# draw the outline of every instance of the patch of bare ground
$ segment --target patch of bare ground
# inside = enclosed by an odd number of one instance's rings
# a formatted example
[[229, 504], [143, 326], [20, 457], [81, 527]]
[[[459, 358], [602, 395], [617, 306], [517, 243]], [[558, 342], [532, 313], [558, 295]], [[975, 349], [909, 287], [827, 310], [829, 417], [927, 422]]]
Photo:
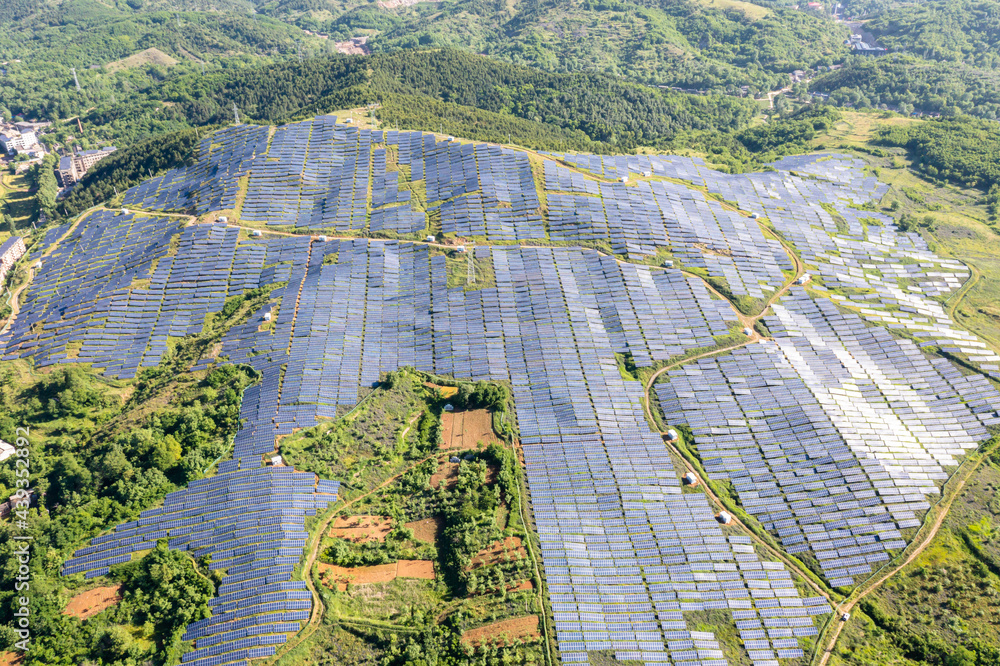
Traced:
[[357, 515], [359, 516], [337, 516], [328, 532], [328, 537], [344, 539], [356, 543], [364, 543], [373, 541], [384, 542], [387, 536], [393, 530], [393, 522], [391, 517], [383, 516]]
[[397, 562], [397, 567], [396, 576], [399, 578], [408, 578], [432, 580], [435, 576], [433, 561], [427, 560], [402, 560]]
[[350, 55], [368, 55], [372, 52], [366, 44], [368, 37], [365, 35], [360, 37], [354, 37], [348, 40], [334, 43], [338, 53]]
[[722, 249], [722, 250], [711, 247], [705, 243], [693, 243], [694, 246], [709, 254], [720, 256], [732, 257], [734, 253], [729, 249]]
[[507, 644], [516, 640], [531, 638], [539, 638], [540, 634], [538, 626], [540, 620], [536, 614], [517, 618], [513, 618], [490, 624], [467, 631], [462, 634], [462, 640], [472, 646], [490, 643], [495, 644]]
[[23, 663], [24, 653], [14, 652], [0, 652], [0, 666], [18, 666]]
[[118, 603], [122, 598], [120, 592], [121, 585], [97, 587], [74, 596], [67, 605], [63, 614], [85, 620]]
[[475, 448], [480, 445], [485, 446], [498, 441], [492, 427], [492, 415], [487, 409], [465, 411], [443, 412], [442, 417], [442, 440], [441, 449], [446, 450]]
[[425, 560], [404, 560], [394, 563], [362, 567], [344, 567], [322, 563], [317, 564], [322, 582], [329, 587], [344, 591], [349, 583], [353, 585], [361, 585], [381, 583], [387, 583], [397, 578], [427, 579], [431, 581], [435, 577], [433, 561]]
[[520, 537], [511, 536], [499, 541], [495, 542], [475, 555], [472, 560], [470, 567], [473, 569], [515, 559], [527, 558], [527, 553], [522, 544]]
[[428, 388], [436, 389], [444, 398], [449, 398], [457, 393], [457, 387], [440, 385], [429, 382], [425, 382], [423, 385]]
[[431, 477], [429, 483], [431, 488], [437, 489], [443, 481], [446, 489], [452, 489], [456, 484], [458, 479], [459, 463], [451, 463], [449, 462], [440, 464], [437, 470]]
[[426, 519], [405, 523], [405, 527], [412, 530], [415, 539], [428, 543], [436, 543], [438, 536], [443, 528], [444, 520], [440, 515]]
[[122, 59], [108, 63], [105, 68], [113, 72], [141, 67], [152, 64], [166, 66], [171, 66], [176, 65], [178, 61], [169, 55], [155, 48], [149, 48]]

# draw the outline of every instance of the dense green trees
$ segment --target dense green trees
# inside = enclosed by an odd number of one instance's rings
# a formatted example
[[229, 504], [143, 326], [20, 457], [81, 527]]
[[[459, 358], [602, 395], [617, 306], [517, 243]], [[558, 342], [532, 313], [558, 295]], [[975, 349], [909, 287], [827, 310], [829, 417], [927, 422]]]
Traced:
[[[677, 132], [688, 129], [730, 129], [745, 125], [754, 114], [753, 102], [720, 96], [689, 96], [625, 82], [599, 73], [552, 74], [453, 50], [430, 50], [361, 57], [320, 58], [265, 67], [250, 75], [220, 72], [203, 77], [191, 75], [165, 84], [155, 91], [155, 97], [175, 104], [163, 116], [194, 125], [229, 122], [233, 102], [245, 117], [262, 122], [275, 122], [373, 102], [382, 103], [384, 122], [398, 124], [420, 123], [423, 129], [432, 129], [453, 115], [473, 133], [497, 124], [507, 117], [511, 126], [494, 128], [496, 134], [517, 133], [536, 143], [573, 143], [567, 148], [586, 149], [589, 141], [611, 144], [623, 149], [672, 138]], [[105, 126], [117, 117], [134, 115], [136, 103], [97, 108], [88, 115], [88, 122]], [[476, 116], [476, 110], [490, 113]]]
[[156, 654], [161, 655], [163, 663], [179, 657], [180, 638], [187, 624], [209, 616], [207, 601], [214, 596], [214, 584], [197, 570], [189, 554], [168, 550], [167, 544], [164, 539], [158, 543], [155, 549], [139, 561], [130, 563], [116, 570], [115, 577], [122, 582], [123, 602], [134, 609], [131, 623], [137, 626], [152, 625], [152, 637], [156, 643]]
[[[247, 16], [247, 9], [237, 12], [178, 12], [179, 6], [163, 6], [167, 11], [137, 10], [125, 3], [102, 3], [89, 0], [70, 0], [54, 5], [42, 2], [4, 0], [0, 8], [0, 60], [8, 62], [0, 91], [0, 105], [22, 116], [52, 119], [76, 116], [95, 106], [131, 98], [177, 73], [200, 71], [202, 61], [208, 63], [209, 70], [238, 68], [271, 62], [274, 58], [296, 53], [303, 41], [319, 49], [322, 41], [304, 36], [300, 30], [273, 19]], [[108, 68], [108, 64], [149, 48], [156, 48], [179, 64], [169, 67], [170, 60], [153, 60], [151, 66], [132, 69]], [[75, 87], [70, 67], [75, 67], [83, 89], [79, 93]]]
[[1000, 63], [1000, 3], [996, 0], [934, 0], [929, 2], [898, 7], [884, 12], [867, 23], [865, 27], [874, 34], [882, 45], [892, 50], [917, 54], [927, 59], [954, 63], [961, 62], [988, 70], [995, 69]]
[[[378, 26], [380, 33], [369, 42], [377, 52], [422, 46], [454, 47], [484, 53], [504, 60], [558, 72], [598, 71], [651, 84], [720, 91], [743, 85], [770, 90], [787, 81], [786, 72], [844, 55], [845, 29], [823, 18], [777, 7], [767, 10], [749, 5], [744, 9], [712, 7], [704, 3], [681, 0], [642, 2], [626, 0], [572, 0], [556, 3], [530, 2], [504, 6], [473, 0], [459, 0], [433, 8], [417, 6]], [[360, 29], [369, 25], [349, 14], [336, 19], [336, 25]]]
[[840, 113], [828, 106], [821, 105], [806, 107], [791, 116], [763, 125], [759, 125], [739, 132], [736, 136], [737, 140], [753, 153], [776, 153], [787, 154], [797, 151], [808, 151], [809, 143], [818, 133], [828, 129], [840, 118]]
[[988, 190], [1000, 183], [1000, 126], [996, 122], [962, 116], [956, 118], [942, 119], [910, 125], [885, 127], [877, 132], [874, 142], [880, 145], [903, 147], [909, 150], [918, 168], [930, 177]]
[[75, 215], [94, 205], [111, 199], [115, 194], [115, 188], [120, 193], [146, 179], [165, 170], [193, 162], [198, 144], [198, 132], [194, 130], [184, 130], [147, 139], [127, 149], [120, 150], [104, 158], [95, 165], [58, 207], [59, 212], [67, 216]]
[[978, 69], [962, 64], [944, 64], [930, 63], [911, 57], [888, 56], [880, 58], [855, 57], [848, 59], [843, 68], [821, 75], [810, 83], [811, 90], [829, 94], [832, 103], [857, 107], [877, 107], [884, 104], [908, 112], [913, 110], [948, 115], [954, 115], [960, 112], [992, 119], [1000, 118], [1000, 76], [996, 72]]
[[52, 217], [56, 207], [56, 199], [59, 189], [54, 170], [58, 163], [58, 157], [50, 153], [45, 156], [40, 164], [33, 165], [28, 172], [28, 178], [35, 192], [38, 212], [43, 213], [48, 217]]

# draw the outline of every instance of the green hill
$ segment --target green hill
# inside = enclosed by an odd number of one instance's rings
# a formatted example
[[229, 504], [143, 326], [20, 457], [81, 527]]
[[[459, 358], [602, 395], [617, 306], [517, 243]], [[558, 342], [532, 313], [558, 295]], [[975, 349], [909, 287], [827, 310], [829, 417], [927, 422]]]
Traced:
[[995, 69], [1000, 62], [1000, 3], [995, 0], [936, 0], [916, 5], [900, 7], [886, 12], [867, 23], [865, 27], [877, 37], [880, 43], [890, 49], [910, 52], [931, 60], [946, 62], [961, 62], [986, 69]]
[[[155, 134], [161, 128], [172, 129], [229, 122], [234, 102], [245, 118], [263, 122], [281, 122], [301, 116], [378, 103], [384, 107], [378, 115], [386, 122], [424, 129], [438, 129], [444, 122], [452, 133], [494, 141], [507, 132], [517, 133], [525, 146], [593, 150], [630, 150], [639, 145], [657, 145], [674, 139], [679, 132], [694, 130], [731, 131], [746, 126], [757, 112], [753, 101], [723, 96], [693, 96], [652, 88], [596, 73], [553, 74], [455, 50], [399, 51], [370, 57], [325, 57], [266, 66], [252, 70], [219, 70], [203, 75], [195, 69], [133, 95], [129, 103], [101, 102], [84, 115], [84, 125], [93, 129], [94, 141], [123, 138], [128, 142]], [[501, 134], [483, 135], [483, 123], [469, 120], [457, 127], [441, 105], [419, 116], [417, 105], [395, 106], [401, 95], [473, 110], [492, 119], [487, 124]], [[510, 127], [497, 127], [497, 123], [516, 123]]]

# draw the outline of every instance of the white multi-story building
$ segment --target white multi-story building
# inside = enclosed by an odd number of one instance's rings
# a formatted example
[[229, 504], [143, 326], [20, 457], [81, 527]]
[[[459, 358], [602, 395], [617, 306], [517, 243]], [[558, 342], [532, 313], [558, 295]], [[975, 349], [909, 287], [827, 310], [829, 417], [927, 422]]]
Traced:
[[9, 129], [0, 134], [0, 146], [9, 156], [19, 152], [25, 151], [38, 145], [37, 134], [33, 131], [28, 131], [22, 132], [15, 129]]

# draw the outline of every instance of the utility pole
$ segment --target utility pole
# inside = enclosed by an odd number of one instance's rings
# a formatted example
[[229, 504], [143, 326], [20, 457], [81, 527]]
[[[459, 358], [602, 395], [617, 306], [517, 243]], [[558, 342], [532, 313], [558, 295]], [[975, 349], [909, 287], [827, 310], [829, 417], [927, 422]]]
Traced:
[[240, 122], [237, 107], [234, 101], [232, 105], [235, 121], [236, 124], [240, 124]]
[[81, 92], [81, 88], [77, 75], [75, 68], [76, 67], [72, 67], [71, 69], [75, 83], [76, 88], [78, 92]]

